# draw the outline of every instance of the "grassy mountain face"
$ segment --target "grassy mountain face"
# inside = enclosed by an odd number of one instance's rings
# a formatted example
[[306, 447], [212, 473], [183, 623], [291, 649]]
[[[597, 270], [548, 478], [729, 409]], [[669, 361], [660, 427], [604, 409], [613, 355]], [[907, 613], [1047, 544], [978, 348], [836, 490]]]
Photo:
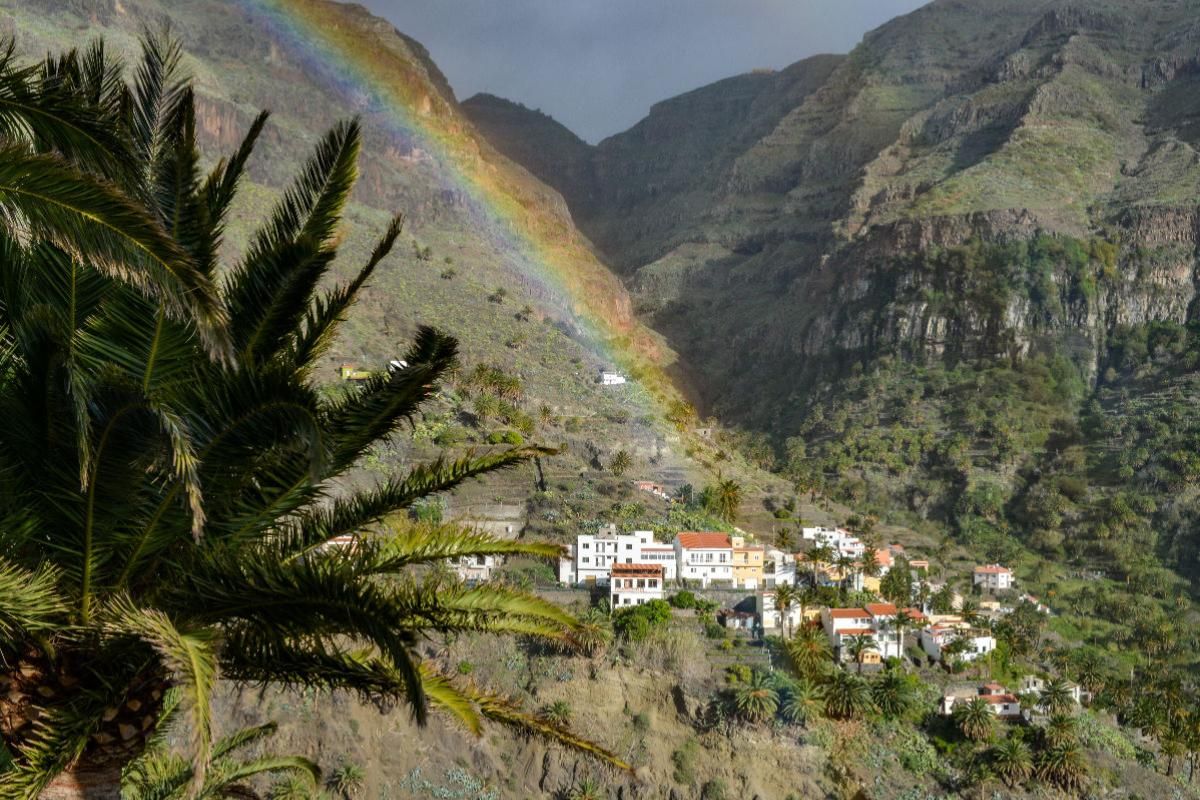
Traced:
[[[1063, 2], [1059, 0], [940, 0], [869, 33], [849, 57], [810, 59], [773, 75], [741, 75], [659, 104], [641, 124], [594, 147], [587, 163], [573, 144], [569, 174], [553, 175], [553, 140], [539, 141], [545, 119], [519, 129], [509, 108], [502, 128], [494, 125], [496, 101], [463, 105], [496, 145], [562, 191], [577, 222], [632, 288], [638, 309], [681, 355], [708, 408], [719, 416], [771, 434], [793, 477], [914, 523], [929, 517], [999, 554], [1016, 541], [1125, 568], [1152, 551], [1196, 576], [1195, 497], [1189, 469], [1164, 465], [1163, 445], [1187, 453], [1196, 412], [1180, 399], [1188, 376], [1200, 235], [1200, 4], [1186, 0]], [[1132, 491], [1135, 510], [1119, 524], [1107, 519], [1108, 503]], [[1154, 434], [1164, 415], [1181, 423]]]
[[[230, 252], [240, 251], [324, 130], [338, 120], [359, 114], [365, 127], [361, 177], [347, 219], [337, 278], [347, 280], [365, 260], [394, 212], [405, 215], [405, 232], [395, 251], [376, 272], [329, 357], [326, 375], [332, 380], [343, 362], [378, 370], [404, 350], [418, 323], [434, 325], [461, 339], [464, 382], [474, 365], [488, 364], [519, 380], [518, 414], [477, 413], [465, 392], [449, 391], [444, 412], [430, 419], [417, 444], [435, 439], [485, 447], [487, 437], [516, 427], [543, 442], [569, 442], [569, 454], [544, 465], [549, 474], [579, 475], [598, 449], [604, 462], [618, 447], [659, 458], [658, 478], [687, 474], [695, 465], [665, 441], [643, 382], [604, 392], [593, 381], [610, 356], [586, 337], [577, 319], [602, 319], [628, 350], [665, 365], [673, 358], [660, 339], [637, 322], [628, 294], [576, 230], [560, 195], [490, 147], [461, 113], [450, 86], [422, 46], [358, 6], [315, 0], [285, 4], [366, 48], [421, 127], [435, 131], [441, 152], [397, 121], [387, 103], [341, 84], [338, 65], [311, 59], [261, 12], [267, 3], [190, 2], [168, 3], [155, 0], [2, 0], [0, 26], [30, 58], [84, 45], [99, 36], [120, 52], [135, 54], [140, 31], [169, 26], [184, 48], [182, 72], [195, 80], [202, 152], [209, 163], [233, 150], [260, 109], [273, 113], [249, 167], [251, 182], [228, 233]], [[532, 471], [466, 493], [469, 501], [523, 505], [534, 484]], [[495, 202], [522, 211], [496, 219], [469, 187], [485, 181]], [[544, 260], [558, 264], [562, 285], [545, 281]], [[526, 237], [544, 243], [536, 254], [519, 245]], [[407, 442], [382, 460], [402, 459]]]

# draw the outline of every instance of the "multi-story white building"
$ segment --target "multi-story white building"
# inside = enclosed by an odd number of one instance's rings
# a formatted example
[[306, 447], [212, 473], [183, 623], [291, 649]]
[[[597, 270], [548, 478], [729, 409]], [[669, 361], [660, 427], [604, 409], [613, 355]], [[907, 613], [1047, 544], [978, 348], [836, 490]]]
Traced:
[[764, 585], [767, 590], [786, 585], [791, 586], [796, 584], [797, 572], [797, 565], [795, 555], [775, 548], [771, 548], [766, 551], [766, 565], [764, 571]]
[[664, 584], [662, 565], [617, 563], [611, 566], [610, 589], [610, 608], [614, 610], [623, 607], [641, 605], [651, 600], [664, 598]]
[[838, 555], [857, 559], [862, 557], [865, 549], [865, 544], [849, 532], [839, 528], [815, 527], [802, 528], [802, 535], [803, 539], [826, 545], [832, 548]]
[[733, 548], [729, 535], [717, 532], [683, 532], [676, 535], [674, 542], [677, 574], [680, 579], [699, 582], [704, 588], [714, 582], [726, 582], [733, 584]]
[[990, 653], [996, 648], [996, 641], [989, 631], [974, 628], [961, 620], [938, 622], [920, 631], [920, 641], [923, 651], [936, 660], [944, 660], [946, 648], [952, 644], [961, 640], [964, 644], [951, 649], [961, 648], [953, 657], [958, 660], [965, 662], [973, 661]]
[[1006, 590], [1012, 587], [1014, 581], [1012, 571], [1008, 568], [998, 564], [976, 566], [973, 573], [973, 582], [974, 586], [980, 586], [989, 591]]
[[559, 582], [568, 585], [588, 583], [603, 585], [608, 583], [612, 566], [616, 564], [654, 564], [662, 567], [665, 580], [673, 580], [676, 576], [676, 553], [673, 545], [656, 542], [652, 531], [635, 531], [630, 534], [619, 534], [615, 525], [605, 525], [595, 534], [580, 534], [574, 546], [568, 547], [568, 555], [559, 562]]
[[676, 562], [676, 553], [673, 545], [665, 543], [653, 543], [641, 545], [639, 557], [642, 563], [662, 566], [664, 580], [669, 582], [675, 580], [677, 575]]

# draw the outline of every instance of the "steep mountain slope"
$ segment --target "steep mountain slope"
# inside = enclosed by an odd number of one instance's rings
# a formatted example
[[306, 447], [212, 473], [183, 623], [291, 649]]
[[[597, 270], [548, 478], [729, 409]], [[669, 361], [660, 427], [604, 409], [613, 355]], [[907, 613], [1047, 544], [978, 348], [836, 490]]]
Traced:
[[[1193, 501], [1148, 478], [1137, 485], [1158, 499], [1145, 504], [1137, 525], [1162, 532], [1094, 545], [1098, 502], [1125, 488], [1098, 445], [1079, 428], [1085, 403], [1107, 404], [1145, 364], [1112, 369], [1118, 342], [1162, 324], [1182, 333], [1194, 314], [1200, 233], [1200, 103], [1200, 4], [1191, 0], [1068, 2], [1061, 0], [939, 0], [871, 32], [847, 58], [795, 65], [777, 76], [741, 76], [658, 105], [642, 124], [595, 147], [588, 171], [573, 150], [571, 176], [550, 174], [555, 155], [540, 155], [541, 176], [564, 192], [577, 222], [626, 280], [644, 317], [665, 336], [693, 373], [707, 408], [727, 420], [772, 433], [796, 477], [891, 511], [950, 521], [962, 533], [982, 530], [961, 495], [982, 485], [999, 487], [988, 523], [1057, 551], [1066, 537], [1079, 557], [1123, 562], [1122, 553], [1190, 550], [1179, 504]], [[1084, 449], [1068, 471], [1085, 486], [1073, 498], [1038, 483], [1045, 470], [1061, 475], [1046, 443]], [[755, 116], [752, 86], [806, 75], [819, 66], [827, 71], [777, 99], [764, 87], [770, 113]], [[520, 160], [512, 117], [500, 131], [469, 101], [464, 107], [503, 151]], [[732, 152], [693, 148], [683, 131], [715, 131]], [[1041, 491], [1063, 500], [1065, 513], [1031, 513], [1027, 506]], [[1149, 457], [1125, 464], [1126, 475], [1150, 469]], [[1152, 396], [1168, 388], [1141, 382], [1135, 390]]]
[[[360, 115], [365, 135], [360, 179], [344, 232], [343, 260], [334, 269], [341, 280], [357, 271], [393, 213], [405, 215], [405, 238], [375, 274], [329, 358], [327, 375], [332, 378], [343, 362], [377, 370], [401, 352], [418, 324], [433, 324], [460, 337], [465, 372], [478, 363], [492, 364], [522, 380], [522, 404], [532, 413], [546, 406], [538, 439], [571, 442], [570, 454], [546, 464], [550, 474], [576, 474], [586, 467], [587, 442], [604, 442], [604, 454], [619, 447], [660, 455], [657, 478], [688, 479], [695, 466], [665, 442], [658, 399], [674, 391], [660, 370], [674, 360], [668, 347], [635, 319], [628, 294], [574, 227], [561, 196], [488, 145], [459, 110], [453, 91], [424, 48], [360, 7], [321, 0], [163, 3], [156, 0], [1, 0], [0, 26], [15, 38], [19, 52], [37, 56], [104, 37], [108, 45], [134, 57], [141, 30], [170, 27], [184, 49], [183, 71], [195, 78], [202, 150], [210, 162], [236, 148], [255, 114], [266, 108], [273, 114], [249, 168], [253, 182], [244, 191], [244, 209], [229, 228], [229, 251], [234, 255], [295, 173], [321, 132], [337, 120]], [[485, 500], [523, 504], [534, 483], [524, 474], [489, 490]], [[603, 390], [594, 382], [598, 368], [615, 365], [636, 372], [638, 380], [619, 390]], [[344, 60], [346, 41], [370, 55], [369, 72]]]

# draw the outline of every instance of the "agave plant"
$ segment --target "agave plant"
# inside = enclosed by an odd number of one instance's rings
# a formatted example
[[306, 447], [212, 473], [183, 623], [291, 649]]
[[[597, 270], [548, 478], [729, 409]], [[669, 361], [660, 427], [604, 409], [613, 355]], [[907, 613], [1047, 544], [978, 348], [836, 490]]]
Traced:
[[401, 429], [456, 361], [456, 341], [424, 327], [404, 357], [407, 366], [330, 393], [316, 383], [317, 368], [356, 296], [391, 249], [402, 227], [395, 219], [351, 282], [326, 292], [319, 289], [336, 256], [336, 230], [355, 179], [361, 135], [355, 121], [331, 129], [235, 264], [221, 265], [223, 225], [266, 115], [256, 118], [238, 152], [201, 174], [191, 89], [175, 76], [176, 46], [149, 39], [131, 87], [101, 46], [25, 69], [0, 60], [0, 130], [16, 164], [30, 165], [27, 187], [51, 174], [62, 179], [45, 194], [80, 198], [75, 211], [46, 212], [35, 201], [20, 205], [20, 185], [0, 177], [0, 411], [7, 422], [0, 455], [0, 735], [13, 763], [0, 778], [0, 798], [33, 798], [53, 781], [59, 794], [115, 792], [119, 770], [141, 751], [158, 724], [166, 689], [179, 690], [198, 784], [215, 749], [209, 696], [219, 674], [236, 681], [350, 689], [372, 699], [402, 701], [422, 723], [431, 705], [452, 713], [474, 732], [486, 718], [542, 734], [609, 759], [611, 754], [472, 685], [457, 683], [418, 655], [414, 645], [428, 634], [477, 631], [568, 640], [578, 623], [557, 606], [509, 586], [466, 587], [431, 566], [464, 556], [515, 553], [552, 557], [556, 546], [501, 541], [471, 531], [397, 523], [395, 515], [419, 499], [546, 451], [524, 447], [420, 464], [377, 485], [351, 491], [345, 479], [371, 450]]

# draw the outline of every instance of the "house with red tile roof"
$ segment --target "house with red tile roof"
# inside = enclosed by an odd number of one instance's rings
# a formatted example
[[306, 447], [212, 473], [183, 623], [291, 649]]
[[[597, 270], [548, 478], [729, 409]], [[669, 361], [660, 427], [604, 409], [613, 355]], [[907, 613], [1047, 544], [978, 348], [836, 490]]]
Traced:
[[950, 717], [956, 706], [976, 698], [981, 698], [986, 702], [991, 713], [999, 719], [1007, 721], [1015, 721], [1021, 719], [1021, 705], [1018, 697], [999, 684], [989, 683], [973, 689], [962, 688], [949, 692], [943, 696], [939, 710], [942, 715]]
[[990, 591], [1007, 590], [1013, 586], [1013, 574], [1010, 569], [998, 564], [976, 566], [973, 572], [973, 584]]
[[610, 608], [614, 610], [620, 608], [641, 605], [651, 600], [664, 598], [664, 579], [663, 566], [659, 564], [615, 563], [611, 566], [609, 585], [610, 589]]
[[733, 544], [729, 535], [721, 532], [681, 532], [676, 535], [674, 542], [676, 557], [676, 573], [680, 579], [698, 582], [701, 586], [706, 587], [715, 582], [729, 585], [733, 585]]
[[899, 609], [892, 603], [872, 603], [860, 608], [824, 608], [821, 617], [823, 626], [838, 660], [844, 660], [845, 649], [849, 644], [849, 637], [870, 636], [878, 659], [902, 657], [903, 633], [896, 628], [895, 619], [902, 615], [912, 618], [921, 613], [913, 609]]

